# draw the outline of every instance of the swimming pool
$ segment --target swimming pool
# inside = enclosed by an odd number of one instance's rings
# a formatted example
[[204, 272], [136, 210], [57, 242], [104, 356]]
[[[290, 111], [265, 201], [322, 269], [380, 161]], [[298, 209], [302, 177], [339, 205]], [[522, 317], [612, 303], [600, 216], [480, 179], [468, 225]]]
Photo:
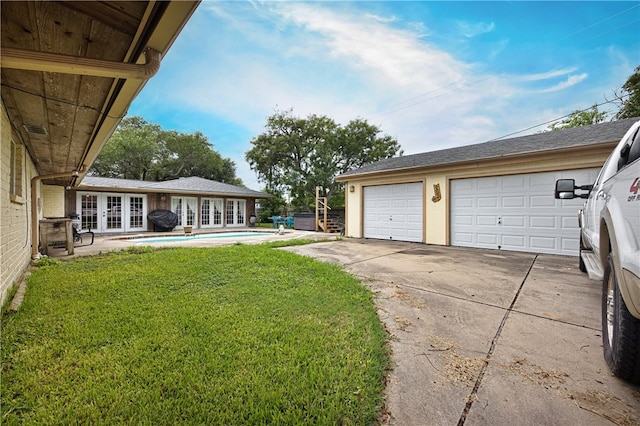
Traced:
[[201, 234], [177, 235], [158, 237], [154, 237], [132, 238], [127, 240], [134, 242], [152, 243], [163, 242], [179, 242], [196, 240], [222, 238], [231, 238], [273, 235], [275, 234], [271, 232], [229, 232], [209, 233]]

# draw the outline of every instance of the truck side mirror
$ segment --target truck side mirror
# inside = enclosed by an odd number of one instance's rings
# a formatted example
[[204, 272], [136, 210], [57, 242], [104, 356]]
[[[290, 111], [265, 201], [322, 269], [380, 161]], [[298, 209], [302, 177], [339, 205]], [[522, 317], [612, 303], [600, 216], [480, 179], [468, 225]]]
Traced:
[[575, 179], [560, 179], [556, 181], [555, 191], [554, 195], [556, 199], [572, 199], [576, 197], [575, 191], [576, 187], [575, 186]]

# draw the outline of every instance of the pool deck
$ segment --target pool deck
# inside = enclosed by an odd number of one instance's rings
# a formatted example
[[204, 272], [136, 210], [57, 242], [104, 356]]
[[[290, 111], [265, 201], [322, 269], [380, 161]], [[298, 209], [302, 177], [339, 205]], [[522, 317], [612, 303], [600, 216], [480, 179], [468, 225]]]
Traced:
[[[131, 247], [142, 247], [146, 246], [157, 247], [212, 247], [230, 245], [238, 243], [247, 244], [257, 244], [267, 242], [300, 239], [334, 240], [340, 236], [339, 234], [286, 229], [281, 236], [276, 229], [266, 228], [233, 228], [221, 230], [197, 230], [192, 234], [227, 233], [247, 232], [247, 236], [237, 236], [226, 238], [202, 238], [185, 241], [166, 242], [136, 242], [136, 238], [185, 236], [184, 232], [152, 232], [132, 234], [106, 235], [96, 234], [94, 243], [86, 246], [86, 241], [90, 240], [89, 236], [84, 236], [84, 244], [76, 242], [73, 255], [68, 255], [66, 249], [49, 248], [49, 256], [57, 258], [66, 259], [115, 251], [121, 251]], [[265, 231], [272, 235], [262, 235]], [[261, 235], [250, 235], [253, 233], [260, 233]]]

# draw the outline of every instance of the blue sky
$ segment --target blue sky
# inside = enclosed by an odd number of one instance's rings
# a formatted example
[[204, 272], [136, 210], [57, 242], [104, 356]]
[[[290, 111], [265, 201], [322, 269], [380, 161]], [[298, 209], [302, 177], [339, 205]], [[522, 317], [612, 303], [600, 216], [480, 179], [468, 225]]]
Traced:
[[[342, 124], [361, 117], [398, 140], [405, 155], [482, 142], [535, 126], [612, 98], [613, 91], [621, 86], [640, 63], [640, 2], [598, 2], [590, 1], [546, 2], [500, 1], [496, 2], [338, 1], [206, 1], [202, 2], [164, 59], [157, 75], [149, 81], [129, 110], [129, 115], [138, 115], [169, 130], [204, 133], [217, 151], [235, 161], [238, 175], [252, 190], [263, 187], [244, 159], [244, 153], [251, 148], [250, 140], [263, 132], [267, 117], [279, 110], [292, 110], [296, 116], [325, 115]], [[612, 111], [612, 105], [602, 105], [599, 110]], [[541, 131], [545, 125], [517, 135]]]

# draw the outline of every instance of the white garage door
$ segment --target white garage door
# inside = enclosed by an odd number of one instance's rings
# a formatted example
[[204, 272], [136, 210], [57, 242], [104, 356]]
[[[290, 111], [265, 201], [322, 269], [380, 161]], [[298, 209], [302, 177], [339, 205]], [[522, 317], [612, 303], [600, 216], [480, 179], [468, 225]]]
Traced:
[[577, 220], [577, 213], [585, 201], [581, 199], [565, 200], [556, 200], [553, 195], [556, 180], [562, 178], [574, 178], [577, 185], [594, 183], [599, 169], [582, 169], [569, 171], [526, 174], [507, 176], [451, 180], [451, 244], [455, 246], [475, 247], [541, 253], [572, 255], [577, 255], [579, 248], [579, 230]]
[[403, 184], [372, 186], [364, 187], [364, 237], [369, 238], [418, 242], [423, 242], [423, 188], [422, 183], [407, 183]]

